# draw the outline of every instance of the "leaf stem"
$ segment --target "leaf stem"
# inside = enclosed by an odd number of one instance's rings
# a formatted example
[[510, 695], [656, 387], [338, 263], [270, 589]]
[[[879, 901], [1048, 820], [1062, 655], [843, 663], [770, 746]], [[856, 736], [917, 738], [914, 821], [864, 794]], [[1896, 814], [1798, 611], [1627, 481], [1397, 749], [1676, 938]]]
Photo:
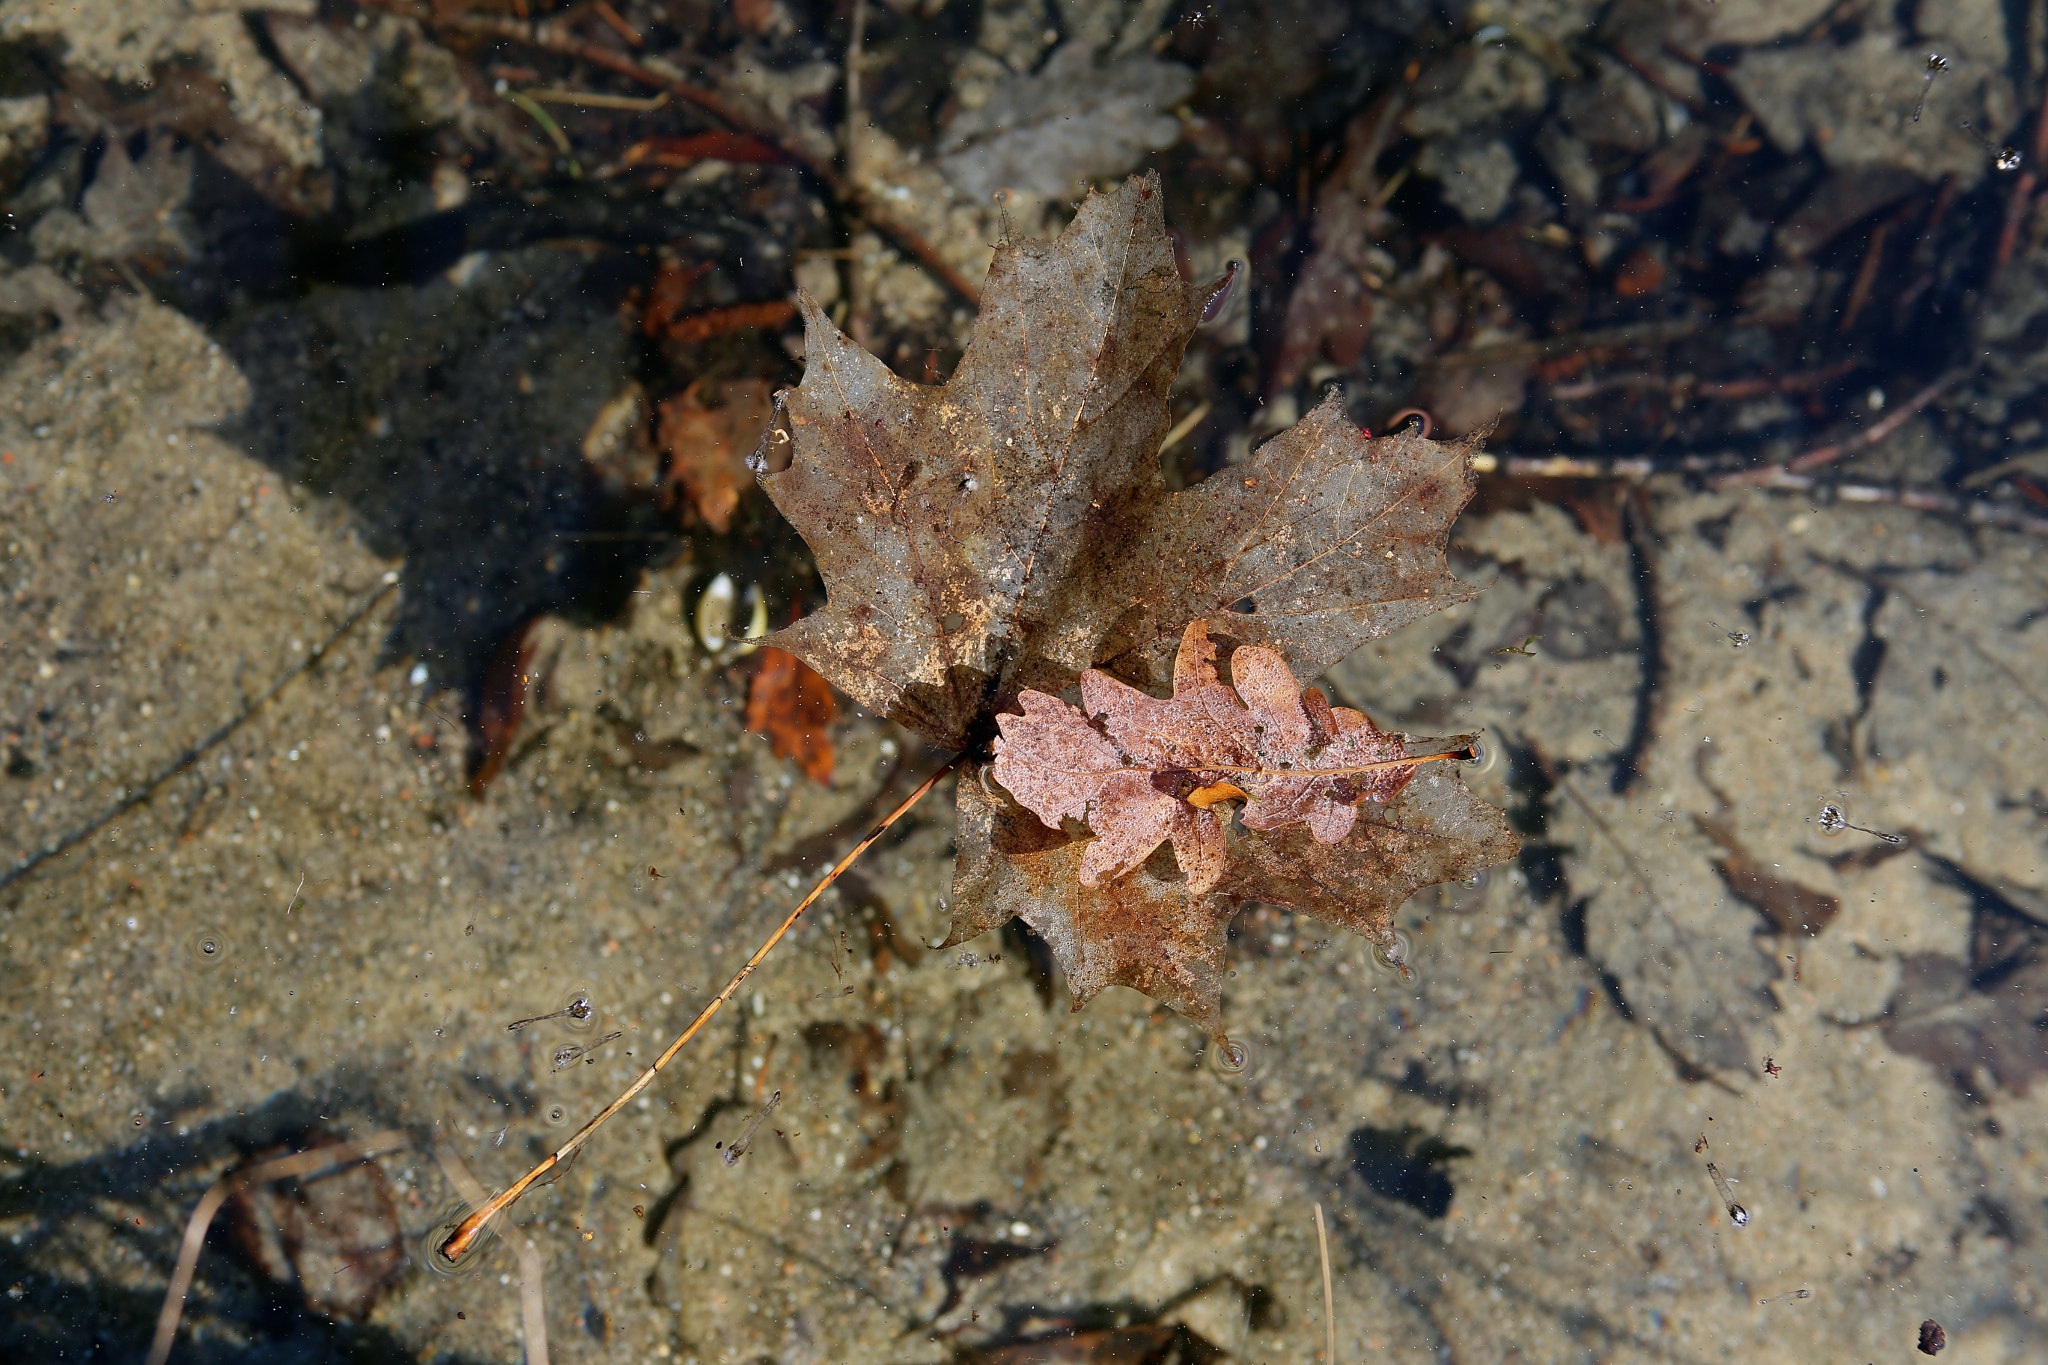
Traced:
[[488, 1221], [510, 1206], [544, 1175], [564, 1163], [606, 1122], [642, 1091], [734, 995], [742, 983], [780, 942], [809, 907], [888, 830], [959, 765], [965, 755], [957, 755], [932, 774], [852, 848], [822, 878], [693, 1021], [633, 1083], [556, 1150], [515, 1183], [468, 1215], [435, 1252], [448, 1262], [459, 1261], [475, 1243]]
[[[1437, 760], [1465, 760], [1472, 751], [1468, 748], [1458, 750], [1335, 768], [1291, 768], [1279, 769], [1206, 763], [1190, 764], [1183, 770], [1192, 773], [1226, 773], [1259, 776], [1302, 777], [1343, 776], [1414, 766]], [[1146, 771], [1141, 768], [1095, 769], [1064, 769], [1033, 763], [1029, 767], [1066, 776], [1106, 777], [1134, 771]], [[1161, 767], [1151, 771], [1175, 771], [1182, 770]]]

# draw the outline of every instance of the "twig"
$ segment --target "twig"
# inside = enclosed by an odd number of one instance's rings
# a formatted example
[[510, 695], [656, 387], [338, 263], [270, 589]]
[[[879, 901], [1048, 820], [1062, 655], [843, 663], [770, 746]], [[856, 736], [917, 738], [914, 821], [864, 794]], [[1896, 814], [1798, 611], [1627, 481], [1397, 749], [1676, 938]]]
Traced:
[[119, 800], [90, 822], [32, 855], [24, 855], [13, 868], [0, 875], [0, 892], [22, 879], [45, 862], [86, 841], [112, 821], [149, 800], [168, 781], [187, 769], [258, 713], [290, 683], [319, 664], [397, 585], [397, 574], [387, 572], [382, 585], [342, 621], [334, 631], [300, 663], [279, 676], [262, 694], [247, 702], [240, 713], [179, 755], [132, 793]]
[[633, 1083], [555, 1151], [515, 1183], [468, 1215], [435, 1253], [452, 1262], [460, 1260], [491, 1219], [515, 1202], [535, 1182], [576, 1153], [594, 1132], [646, 1088], [691, 1039], [709, 1022], [802, 916], [840, 876], [961, 762], [964, 755], [956, 755], [931, 775], [843, 857], [822, 878], [695, 1019]]
[[517, 1249], [525, 1356], [525, 1365], [548, 1365], [549, 1359], [546, 1328], [544, 1287], [545, 1263], [532, 1240], [523, 1239]]
[[843, 202], [914, 257], [971, 306], [979, 307], [980, 290], [935, 250], [918, 232], [899, 221], [838, 173], [832, 165], [780, 131], [761, 126], [724, 97], [663, 70], [574, 35], [558, 24], [474, 14], [437, 18], [399, 0], [367, 0], [371, 4], [441, 29], [500, 39], [590, 63], [699, 108], [730, 127], [761, 139], [819, 181], [835, 199]]
[[167, 1360], [210, 1224], [225, 1201], [246, 1186], [294, 1176], [308, 1175], [382, 1156], [409, 1146], [411, 1139], [404, 1131], [388, 1130], [352, 1141], [318, 1147], [302, 1153], [274, 1159], [219, 1178], [205, 1191], [189, 1219], [159, 1317], [146, 1365], [162, 1365]]
[[1336, 1336], [1332, 1279], [1324, 1214], [1320, 1202], [1315, 1202], [1314, 1213], [1321, 1266], [1325, 1324], [1325, 1340], [1324, 1365], [1336, 1365]]
[[1714, 486], [1720, 488], [1746, 484], [1769, 484], [1775, 475], [1788, 471], [1798, 473], [1829, 464], [1873, 446], [1885, 439], [1936, 398], [1968, 377], [1971, 370], [1957, 369], [1940, 376], [1884, 417], [1853, 437], [1808, 451], [1782, 465], [1725, 474], [1715, 479]]
[[1619, 756], [1610, 787], [1616, 795], [1624, 795], [1644, 774], [1648, 752], [1657, 739], [1664, 710], [1664, 677], [1667, 672], [1655, 529], [1647, 491], [1640, 484], [1628, 490], [1623, 507], [1623, 526], [1631, 557], [1632, 576], [1638, 595], [1637, 611], [1642, 664], [1636, 708], [1628, 740]]
[[1211, 411], [1211, 402], [1205, 398], [1185, 416], [1171, 427], [1162, 440], [1158, 453], [1163, 455], [1183, 440], [1197, 428]]
[[1772, 490], [1814, 492], [1844, 503], [1895, 505], [1928, 512], [1956, 516], [1972, 524], [1990, 526], [2048, 536], [2048, 518], [1980, 499], [1961, 497], [1941, 489], [1907, 485], [1891, 486], [1835, 482], [1773, 469], [1768, 478], [1757, 480], [1754, 485]]

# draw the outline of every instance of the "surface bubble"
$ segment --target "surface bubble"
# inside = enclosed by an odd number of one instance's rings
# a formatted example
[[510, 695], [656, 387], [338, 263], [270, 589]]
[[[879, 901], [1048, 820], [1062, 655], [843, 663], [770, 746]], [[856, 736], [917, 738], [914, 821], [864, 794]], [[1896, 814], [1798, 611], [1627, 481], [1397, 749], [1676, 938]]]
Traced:
[[1414, 937], [1404, 929], [1394, 929], [1392, 933], [1392, 945], [1373, 944], [1371, 952], [1372, 966], [1379, 971], [1406, 981], [1413, 979], [1414, 955]]
[[452, 1261], [440, 1254], [440, 1248], [472, 1211], [473, 1206], [458, 1199], [445, 1206], [440, 1214], [420, 1237], [417, 1247], [417, 1259], [433, 1273], [446, 1278], [461, 1278], [476, 1273], [493, 1260], [498, 1240], [495, 1220], [486, 1224], [464, 1255]]
[[190, 936], [187, 945], [188, 953], [194, 960], [210, 965], [221, 963], [230, 955], [232, 944], [226, 936], [214, 929], [201, 929]]
[[1828, 801], [1822, 803], [1817, 813], [1812, 819], [1824, 836], [1837, 837], [1844, 833], [1851, 827], [1846, 806], [1838, 801]]
[[569, 1122], [570, 1112], [566, 1105], [558, 1102], [547, 1105], [542, 1112], [543, 1121], [551, 1128], [559, 1128], [564, 1126]]
[[587, 1032], [595, 1029], [599, 1021], [599, 1012], [595, 1005], [595, 992], [589, 985], [579, 985], [564, 993], [558, 1005], [563, 1026], [577, 1032]]
[[1250, 1072], [1253, 1059], [1252, 1047], [1243, 1040], [1226, 1036], [1213, 1042], [1206, 1051], [1206, 1058], [1212, 1071], [1227, 1078], [1241, 1078]]

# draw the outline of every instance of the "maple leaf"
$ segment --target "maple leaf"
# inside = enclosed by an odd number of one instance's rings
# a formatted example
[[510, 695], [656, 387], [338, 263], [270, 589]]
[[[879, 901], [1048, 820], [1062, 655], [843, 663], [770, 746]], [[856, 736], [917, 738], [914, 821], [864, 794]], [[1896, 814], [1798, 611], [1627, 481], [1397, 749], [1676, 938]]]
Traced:
[[793, 759], [812, 780], [829, 787], [835, 765], [829, 729], [836, 717], [836, 703], [828, 682], [791, 653], [767, 646], [759, 651], [760, 663], [749, 685], [745, 722], [747, 731], [767, 735], [778, 758]]
[[[810, 545], [828, 594], [824, 608], [772, 637], [860, 703], [951, 749], [981, 754], [999, 730], [1020, 745], [1027, 733], [1075, 771], [1144, 766], [1153, 775], [1064, 788], [1054, 775], [1023, 776], [1015, 749], [1005, 770], [1058, 820], [1088, 821], [1094, 837], [1048, 826], [970, 763], [960, 779], [952, 944], [1021, 915], [1051, 943], [1079, 1003], [1112, 982], [1132, 985], [1215, 1028], [1225, 921], [1246, 900], [1288, 904], [1391, 944], [1390, 915], [1415, 889], [1490, 865], [1518, 847], [1498, 812], [1471, 797], [1442, 762], [1399, 785], [1366, 772], [1289, 776], [1279, 764], [1334, 748], [1347, 769], [1455, 749], [1385, 734], [1298, 687], [1370, 639], [1472, 596], [1444, 561], [1449, 524], [1473, 492], [1469, 458], [1478, 438], [1443, 445], [1409, 433], [1373, 441], [1350, 422], [1336, 394], [1239, 463], [1180, 493], [1165, 488], [1157, 452], [1170, 423], [1166, 394], [1216, 285], [1192, 286], [1177, 273], [1156, 176], [1090, 196], [1055, 243], [1006, 239], [997, 246], [975, 334], [951, 380], [935, 387], [906, 382], [841, 333], [806, 295], [806, 375], [776, 399], [779, 415], [752, 464], [772, 499]], [[1236, 692], [1215, 677], [1211, 637], [1230, 649]], [[1115, 717], [1100, 733], [1057, 697], [1076, 688], [1088, 713]], [[1234, 820], [1217, 811], [1227, 786], [1248, 799]]]

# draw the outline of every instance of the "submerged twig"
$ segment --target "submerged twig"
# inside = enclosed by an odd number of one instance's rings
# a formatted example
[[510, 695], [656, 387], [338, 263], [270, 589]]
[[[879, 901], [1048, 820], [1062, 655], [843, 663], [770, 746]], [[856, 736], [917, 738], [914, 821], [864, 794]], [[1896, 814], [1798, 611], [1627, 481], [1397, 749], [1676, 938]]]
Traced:
[[1957, 368], [1937, 378], [1880, 420], [1853, 437], [1808, 451], [1782, 465], [1725, 474], [1714, 480], [1717, 487], [1768, 482], [1774, 475], [1785, 472], [1802, 473], [1837, 461], [1881, 442], [1936, 398], [1968, 377], [1971, 371]]
[[700, 109], [731, 128], [760, 138], [821, 183], [828, 191], [915, 258], [965, 301], [978, 308], [980, 291], [917, 232], [880, 207], [829, 163], [780, 130], [764, 126], [722, 95], [684, 80], [680, 74], [653, 64], [658, 58], [640, 61], [574, 35], [561, 25], [547, 21], [526, 22], [506, 17], [470, 14], [439, 18], [396, 0], [369, 0], [374, 5], [440, 29], [501, 39], [595, 65]]
[[111, 822], [148, 801], [164, 785], [232, 735], [298, 677], [316, 667], [396, 586], [399, 579], [394, 571], [385, 575], [381, 586], [344, 619], [340, 625], [301, 662], [278, 677], [264, 692], [246, 702], [238, 714], [183, 752], [137, 788], [83, 826], [49, 844], [35, 854], [23, 856], [14, 867], [0, 874], [0, 890], [4, 890], [47, 861], [86, 841]]
[[1324, 1365], [1336, 1365], [1336, 1332], [1334, 1320], [1334, 1297], [1324, 1214], [1320, 1202], [1315, 1202], [1314, 1212], [1321, 1268], [1324, 1309], [1325, 1341]]
[[640, 1094], [698, 1032], [721, 1009], [810, 906], [891, 827], [958, 766], [964, 755], [957, 755], [931, 775], [827, 872], [690, 1025], [617, 1097], [557, 1149], [516, 1182], [469, 1214], [434, 1253], [451, 1263], [462, 1259], [491, 1219], [511, 1205], [531, 1186], [575, 1154], [596, 1130]]

